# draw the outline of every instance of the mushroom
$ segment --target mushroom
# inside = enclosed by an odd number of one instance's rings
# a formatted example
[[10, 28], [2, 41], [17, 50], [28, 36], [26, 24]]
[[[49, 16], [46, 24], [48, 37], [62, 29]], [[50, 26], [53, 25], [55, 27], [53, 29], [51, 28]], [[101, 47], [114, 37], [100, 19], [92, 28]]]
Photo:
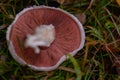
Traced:
[[31, 47], [35, 49], [35, 53], [40, 53], [40, 49], [39, 46], [49, 47], [52, 42], [54, 41], [55, 37], [55, 30], [53, 25], [51, 24], [49, 25], [41, 25], [37, 27], [36, 26], [35, 33], [36, 34], [32, 35], [28, 34], [27, 38], [25, 42], [25, 46], [27, 47]]
[[52, 7], [44, 6], [34, 6], [32, 7], [26, 8], [16, 15], [16, 17], [12, 24], [8, 27], [7, 34], [6, 38], [8, 42], [8, 47], [11, 54], [14, 59], [19, 63], [24, 66], [26, 65], [33, 69], [33, 70], [42, 71], [50, 71], [56, 69], [61, 63], [67, 59], [66, 54], [70, 54], [73, 56], [80, 50], [83, 48], [85, 40], [85, 35], [83, 27], [79, 20], [71, 14], [61, 9]]

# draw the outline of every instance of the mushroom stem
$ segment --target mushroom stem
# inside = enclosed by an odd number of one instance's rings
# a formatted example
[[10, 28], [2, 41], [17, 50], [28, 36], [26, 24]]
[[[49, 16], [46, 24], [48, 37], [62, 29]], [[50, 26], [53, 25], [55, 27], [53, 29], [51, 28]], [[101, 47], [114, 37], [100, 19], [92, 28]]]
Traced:
[[55, 38], [55, 27], [51, 24], [49, 25], [41, 25], [37, 27], [36, 26], [35, 33], [33, 35], [29, 34], [27, 34], [27, 37], [25, 41], [25, 47], [30, 47], [34, 49], [36, 54], [39, 54], [40, 52], [40, 47], [39, 49], [40, 45], [42, 48], [42, 46], [45, 47], [49, 47], [54, 40]]

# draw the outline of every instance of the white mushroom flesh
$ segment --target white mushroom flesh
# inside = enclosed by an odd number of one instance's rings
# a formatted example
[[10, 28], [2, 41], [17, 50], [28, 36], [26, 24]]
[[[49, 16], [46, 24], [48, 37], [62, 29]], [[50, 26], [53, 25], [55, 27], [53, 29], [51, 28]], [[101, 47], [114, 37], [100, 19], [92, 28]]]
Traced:
[[28, 34], [26, 39], [25, 42], [25, 46], [26, 48], [29, 47], [33, 48], [36, 54], [39, 54], [40, 53], [40, 49], [39, 46], [49, 47], [51, 44], [55, 39], [55, 27], [51, 24], [49, 25], [41, 25], [37, 27], [36, 26], [35, 33], [33, 35], [29, 34]]

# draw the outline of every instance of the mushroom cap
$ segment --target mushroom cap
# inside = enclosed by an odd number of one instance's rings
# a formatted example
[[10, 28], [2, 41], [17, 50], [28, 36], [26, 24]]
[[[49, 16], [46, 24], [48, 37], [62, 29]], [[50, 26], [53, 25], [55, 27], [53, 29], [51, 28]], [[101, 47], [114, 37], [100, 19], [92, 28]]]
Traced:
[[[16, 15], [16, 17], [12, 24], [8, 27], [6, 39], [7, 39], [8, 43], [9, 50], [12, 56], [16, 61], [22, 65], [26, 65], [30, 67], [34, 70], [41, 71], [48, 71], [56, 69], [61, 63], [67, 59], [66, 54], [70, 54], [73, 56], [80, 50], [83, 48], [85, 40], [85, 35], [84, 30], [82, 25], [77, 18], [65, 11], [61, 9], [52, 7], [42, 6], [34, 6], [32, 7], [26, 8]], [[48, 25], [51, 24], [55, 26], [55, 39], [53, 43], [47, 48], [41, 48], [40, 54], [35, 54], [34, 50], [32, 48], [28, 48], [24, 47], [24, 45], [25, 39], [27, 34], [33, 34], [36, 27], [40, 25], [44, 25], [44, 24]]]

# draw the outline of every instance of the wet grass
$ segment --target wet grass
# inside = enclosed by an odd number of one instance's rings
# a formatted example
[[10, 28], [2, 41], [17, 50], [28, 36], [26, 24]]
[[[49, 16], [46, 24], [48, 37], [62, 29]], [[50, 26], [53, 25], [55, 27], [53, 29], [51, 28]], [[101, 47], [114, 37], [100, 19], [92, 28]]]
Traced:
[[[0, 30], [0, 80], [81, 80], [119, 80], [119, 76], [117, 72], [117, 69], [115, 65], [115, 60], [117, 60], [117, 56], [118, 56], [120, 51], [118, 49], [116, 52], [116, 48], [118, 48], [119, 49], [119, 45], [115, 43], [111, 45], [109, 45], [109, 44], [118, 40], [119, 40], [120, 36], [119, 37], [120, 31], [120, 6], [114, 1], [116, 0], [68, 0], [64, 3], [63, 4], [59, 4], [55, 2], [52, 2], [52, 0], [4, 0], [0, 0], [0, 28], [1, 26]], [[38, 72], [34, 71], [27, 67], [24, 67], [18, 64], [11, 56], [8, 50], [5, 37], [7, 28], [14, 19], [15, 15], [23, 9], [33, 5], [46, 5], [59, 7], [75, 15], [75, 14], [79, 14], [83, 13], [86, 15], [86, 19], [84, 21], [84, 27], [86, 36], [86, 40], [84, 48], [80, 51], [79, 50], [78, 54], [73, 57], [70, 56], [70, 60], [65, 61], [64, 63], [60, 65], [57, 69], [49, 72]]]

